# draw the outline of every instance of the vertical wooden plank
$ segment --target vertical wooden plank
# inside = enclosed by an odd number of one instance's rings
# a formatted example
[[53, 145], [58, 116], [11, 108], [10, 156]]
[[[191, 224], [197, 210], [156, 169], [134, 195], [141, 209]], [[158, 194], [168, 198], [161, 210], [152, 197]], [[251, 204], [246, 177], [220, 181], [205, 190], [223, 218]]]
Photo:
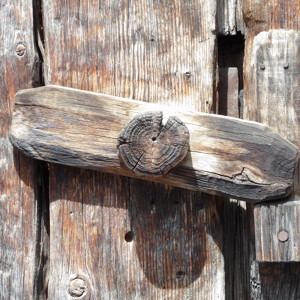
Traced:
[[244, 0], [219, 0], [218, 3], [218, 17], [217, 21], [218, 29], [218, 33], [221, 35], [236, 35], [238, 31], [239, 33], [240, 31], [243, 35], [245, 32], [245, 25], [243, 20], [242, 9], [242, 1]]
[[[224, 275], [222, 252], [222, 233], [220, 229], [220, 203], [201, 194], [151, 183], [99, 173], [52, 165], [50, 171], [51, 267], [49, 287], [49, 299], [81, 299], [90, 297], [94, 299], [224, 299]], [[216, 40], [214, 35], [216, 10], [214, 1], [114, 1], [50, 1], [44, 0], [47, 63], [46, 70], [46, 82], [153, 102], [158, 102], [188, 109], [209, 112], [214, 111], [215, 52]]]
[[238, 69], [236, 68], [231, 67], [227, 68], [219, 68], [219, 80], [218, 91], [219, 99], [218, 114], [225, 115], [237, 118], [239, 118], [239, 86]]
[[[288, 138], [298, 126], [298, 121], [293, 129], [287, 125], [294, 119], [294, 115], [289, 115], [285, 113], [296, 108], [296, 101], [291, 101], [284, 96], [280, 97], [270, 97], [274, 91], [268, 95], [269, 91], [265, 90], [266, 97], [262, 104], [254, 91], [256, 90], [252, 80], [252, 62], [251, 57], [254, 50], [254, 39], [256, 35], [263, 31], [267, 31], [272, 29], [299, 30], [299, 20], [300, 4], [298, 0], [293, 1], [273, 0], [269, 1], [265, 0], [256, 1], [250, 0], [244, 0], [243, 5], [243, 11], [248, 33], [247, 35], [245, 51], [244, 76], [245, 95], [244, 102], [244, 114], [246, 119], [257, 121], [267, 124], [272, 124], [273, 128]], [[292, 263], [282, 263], [278, 264], [270, 263], [258, 263], [254, 261], [251, 273], [251, 280], [253, 281], [251, 293], [254, 299], [299, 299], [299, 283], [300, 285], [299, 277], [294, 274], [299, 274], [299, 268], [298, 264]], [[266, 212], [265, 216], [271, 218], [274, 211], [277, 219], [281, 221], [281, 212], [290, 210], [288, 202], [286, 203], [270, 203], [265, 205], [261, 211], [262, 206], [255, 207], [254, 212], [257, 217], [253, 219], [254, 223], [251, 231], [254, 231], [261, 221], [260, 214]], [[286, 119], [283, 121], [274, 122], [273, 114], [280, 117], [281, 113]], [[271, 251], [268, 250], [272, 244], [270, 242], [264, 250], [271, 261]], [[278, 232], [273, 231], [274, 227], [271, 228], [273, 241], [277, 240]], [[286, 106], [273, 102], [280, 100], [281, 104], [287, 99]], [[293, 208], [294, 215], [297, 214], [298, 205]], [[264, 223], [260, 228], [268, 228], [268, 224]], [[298, 226], [295, 224], [294, 229]]]
[[[300, 145], [298, 124], [299, 116], [300, 84], [300, 33], [292, 30], [274, 30], [267, 32], [262, 32], [254, 38], [251, 60], [251, 74], [250, 83], [252, 87], [252, 94], [255, 95], [257, 106], [257, 111], [253, 111], [253, 108], [248, 108], [248, 114], [256, 114], [256, 118], [261, 122], [265, 122], [296, 145]], [[299, 245], [300, 237], [300, 233], [297, 225], [300, 220], [300, 204], [298, 196], [293, 195], [289, 201], [285, 203], [279, 203], [268, 205], [264, 204], [255, 206], [255, 212], [256, 256], [259, 261], [300, 261], [300, 249]], [[288, 235], [285, 237], [280, 237], [283, 235]]]
[[25, 157], [13, 149], [8, 139], [8, 134], [12, 111], [14, 94], [20, 89], [32, 87], [32, 79], [36, 76], [34, 67], [36, 59], [33, 36], [33, 18], [32, 1], [2, 1], [0, 12], [0, 140], [0, 299], [35, 299], [40, 288], [36, 286], [39, 269], [38, 263], [39, 253], [39, 211], [38, 200], [40, 187], [38, 183], [39, 179], [38, 164], [32, 160]]
[[[251, 290], [251, 285], [253, 280], [250, 273], [254, 256], [254, 250], [250, 241], [255, 237], [250, 230], [250, 223], [253, 216], [251, 205], [246, 205], [245, 202], [232, 199], [225, 199], [222, 215], [223, 243], [223, 248], [225, 275], [225, 295], [226, 299], [252, 299]], [[219, 113], [238, 118], [241, 114], [241, 110], [239, 104], [239, 86], [242, 86], [238, 79], [238, 73], [243, 72], [237, 68], [230, 67], [224, 68], [219, 68], [219, 84], [218, 88], [219, 94]], [[232, 53], [224, 51], [224, 44], [219, 40], [219, 54], [223, 58], [218, 63], [222, 65], [227, 64], [232, 65], [233, 60]], [[240, 41], [239, 48], [244, 44], [241, 38], [236, 40], [224, 40], [229, 48], [229, 44], [238, 46], [237, 41]], [[236, 54], [242, 61], [242, 53], [238, 52]]]

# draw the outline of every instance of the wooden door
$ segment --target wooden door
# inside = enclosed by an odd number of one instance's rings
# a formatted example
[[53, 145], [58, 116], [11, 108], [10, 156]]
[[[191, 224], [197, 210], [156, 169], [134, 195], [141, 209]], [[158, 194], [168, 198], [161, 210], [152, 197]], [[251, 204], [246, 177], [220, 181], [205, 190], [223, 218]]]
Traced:
[[[1, 82], [0, 201], [1, 234], [0, 245], [0, 299], [179, 299], [299, 299], [299, 263], [258, 263], [255, 259], [253, 213], [253, 206], [240, 201], [227, 199], [147, 181], [30, 160], [12, 149], [7, 137], [15, 92], [26, 87], [54, 84], [149, 102], [175, 106], [179, 109], [242, 116], [241, 90], [245, 89], [244, 116], [253, 120], [252, 110], [258, 115], [261, 109], [252, 98], [249, 66], [254, 36], [265, 30], [282, 28], [298, 30], [297, 13], [300, 9], [299, 0], [247, 1], [164, 0], [160, 1], [98, 0], [75, 1], [71, 0], [26, 0], [22, 1], [2, 1], [0, 27]], [[244, 61], [244, 38], [246, 34], [246, 48]], [[257, 120], [267, 123], [268, 117]], [[245, 82], [243, 84], [243, 61]], [[283, 13], [287, 21], [282, 21]]]

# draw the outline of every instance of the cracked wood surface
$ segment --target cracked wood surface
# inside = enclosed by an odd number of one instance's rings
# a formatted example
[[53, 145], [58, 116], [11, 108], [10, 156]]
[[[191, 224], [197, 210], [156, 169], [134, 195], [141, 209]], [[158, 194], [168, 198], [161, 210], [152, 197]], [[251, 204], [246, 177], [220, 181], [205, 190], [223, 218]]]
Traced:
[[181, 120], [175, 116], [171, 116], [164, 125], [162, 124], [163, 114], [160, 110], [160, 112], [149, 112], [136, 116], [127, 124], [119, 135], [117, 147], [119, 157], [126, 166], [136, 174], [154, 176], [166, 175], [183, 160], [188, 152], [189, 142], [189, 132], [187, 128]]
[[[279, 133], [298, 146], [300, 145], [299, 132], [299, 118], [300, 82], [300, 33], [293, 30], [272, 30], [268, 32], [261, 32], [254, 38], [251, 58], [250, 63], [250, 84], [252, 88], [251, 94], [255, 95], [255, 101], [259, 109], [255, 111], [253, 106], [247, 105], [247, 115], [252, 118], [255, 116], [256, 120], [267, 124], [273, 128]], [[255, 206], [256, 257], [260, 261], [300, 261], [300, 250], [299, 243], [300, 235], [297, 224], [300, 222], [300, 217], [299, 186], [298, 179], [296, 176], [294, 189], [297, 194], [291, 195], [290, 199], [284, 200], [275, 205]], [[287, 232], [289, 236], [288, 240], [282, 242], [278, 237], [281, 232]], [[266, 226], [270, 229], [265, 230]]]
[[[258, 123], [245, 121], [238, 119], [214, 115], [177, 111], [170, 108], [152, 104], [56, 86], [50, 86], [34, 89], [23, 90], [16, 95], [15, 102], [15, 109], [10, 136], [12, 143], [27, 155], [35, 158], [67, 165], [86, 168], [157, 181], [185, 188], [202, 190], [252, 202], [274, 199], [288, 195], [292, 185], [294, 171], [298, 155], [297, 148], [267, 127]], [[148, 111], [163, 111], [164, 118], [168, 118], [174, 115], [184, 123], [190, 134], [189, 150], [187, 156], [178, 167], [171, 171], [168, 175], [157, 177], [149, 177], [145, 171], [142, 176], [129, 170], [119, 159], [117, 150], [118, 138], [123, 129], [136, 115]]]
[[[150, 299], [178, 300], [185, 299], [224, 299], [225, 289], [222, 249], [221, 212], [221, 203], [209, 195], [156, 183], [54, 164], [50, 164], [50, 217], [51, 221], [49, 299], [71, 299], [67, 283], [78, 274], [85, 279], [85, 286], [90, 289], [91, 299], [133, 300]], [[216, 40], [215, 32], [216, 2], [200, 0], [192, 1], [156, 1], [142, 0], [138, 1], [98, 0], [75, 1], [43, 0], [45, 40], [45, 82], [122, 97], [147, 101], [196, 111], [213, 112], [214, 108]], [[76, 117], [75, 123], [82, 122]]]
[[14, 148], [9, 141], [8, 135], [14, 103], [14, 95], [18, 90], [31, 87], [37, 73], [36, 66], [36, 55], [33, 37], [33, 14], [32, 1], [2, 1], [0, 11], [0, 299], [18, 300], [23, 299], [44, 299], [41, 292], [43, 285], [41, 279], [42, 268], [39, 263], [41, 251], [44, 245], [42, 241], [42, 234], [40, 223], [39, 199], [41, 195], [41, 182], [38, 162], [25, 156]]
[[[245, 74], [245, 87], [244, 110], [246, 119], [260, 122], [270, 126], [274, 130], [299, 147], [300, 143], [299, 134], [299, 52], [299, 23], [300, 1], [292, 1], [274, 0], [270, 1], [262, 0], [258, 1], [246, 0], [244, 4], [244, 18], [249, 30], [246, 41], [244, 70]], [[299, 223], [300, 207], [299, 196], [299, 168], [295, 171], [294, 191], [289, 199], [283, 199], [278, 203], [255, 206], [254, 211], [255, 219], [254, 220], [256, 239], [256, 253], [258, 261], [273, 262], [291, 262], [300, 260], [300, 249], [297, 245], [300, 237], [298, 227], [295, 223]], [[289, 231], [289, 240], [281, 243], [277, 235], [284, 230]], [[299, 285], [290, 289], [295, 293]], [[282, 294], [282, 299], [287, 298]]]

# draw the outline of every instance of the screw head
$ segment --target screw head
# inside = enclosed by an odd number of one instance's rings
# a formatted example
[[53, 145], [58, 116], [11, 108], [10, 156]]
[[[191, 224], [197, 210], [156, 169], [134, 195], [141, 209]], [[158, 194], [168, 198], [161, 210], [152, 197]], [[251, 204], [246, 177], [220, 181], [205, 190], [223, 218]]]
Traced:
[[260, 64], [260, 68], [261, 70], [265, 70], [265, 65], [264, 64]]
[[278, 233], [278, 238], [280, 242], [285, 242], [289, 239], [289, 235], [287, 231], [283, 230]]
[[21, 57], [25, 55], [26, 49], [25, 45], [21, 43], [19, 43], [16, 47], [15, 52], [18, 57]]

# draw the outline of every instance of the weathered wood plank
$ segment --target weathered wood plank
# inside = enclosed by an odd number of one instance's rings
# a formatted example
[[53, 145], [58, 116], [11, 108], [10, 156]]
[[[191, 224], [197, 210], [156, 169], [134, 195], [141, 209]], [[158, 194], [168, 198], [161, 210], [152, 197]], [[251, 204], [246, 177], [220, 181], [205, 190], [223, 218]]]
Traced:
[[218, 16], [217, 21], [218, 29], [218, 33], [222, 35], [236, 35], [239, 30], [243, 35], [245, 32], [245, 25], [243, 20], [242, 7], [242, 1], [244, 0], [219, 0], [218, 3]]
[[[223, 259], [221, 251], [222, 232], [218, 230], [220, 223], [220, 209], [216, 202], [202, 194], [138, 180], [128, 179], [96, 172], [51, 165], [50, 173], [51, 227], [51, 274], [49, 284], [49, 299], [66, 299], [66, 279], [73, 273], [85, 274], [92, 286], [92, 298], [97, 299], [224, 299], [224, 280]], [[215, 1], [104, 1], [55, 1], [44, 1], [47, 65], [46, 82], [124, 97], [162, 103], [181, 108], [211, 112], [215, 108], [213, 103], [215, 68]], [[198, 217], [191, 216], [197, 206]]]
[[[255, 100], [251, 98], [251, 102], [256, 100], [257, 106], [257, 111], [252, 107], [247, 106], [247, 111], [248, 115], [257, 120], [268, 124], [283, 136], [285, 136], [296, 145], [300, 146], [299, 133], [299, 123], [300, 77], [300, 33], [293, 31], [276, 30], [260, 33], [254, 38], [250, 69], [251, 74], [250, 78], [251, 92], [255, 96]], [[297, 246], [300, 239], [300, 235], [297, 224], [300, 222], [299, 199], [292, 196], [292, 202], [266, 206], [257, 206], [255, 209], [255, 218], [256, 222], [255, 227], [257, 259], [261, 261], [298, 261], [300, 258], [300, 248]], [[284, 231], [289, 232], [289, 240], [281, 241], [279, 233]], [[299, 189], [296, 185], [295, 189]]]
[[[265, 126], [260, 124], [227, 117], [206, 114], [178, 112], [167, 107], [109, 96], [54, 86], [26, 90], [18, 93], [15, 100], [16, 106], [10, 137], [13, 144], [29, 156], [43, 160], [135, 177], [139, 177], [195, 190], [202, 190], [254, 202], [283, 197], [289, 194], [292, 185], [294, 172], [298, 155], [298, 151], [296, 147], [271, 131]], [[189, 132], [190, 138], [188, 154], [181, 164], [167, 175], [153, 178], [149, 170], [143, 173], [135, 171], [136, 162], [129, 168], [119, 159], [117, 146], [119, 142], [118, 138], [124, 128], [135, 116], [148, 111], [162, 111], [165, 119], [170, 119], [174, 115], [181, 120]]]
[[233, 67], [227, 68], [219, 68], [219, 80], [218, 91], [219, 101], [218, 110], [218, 114], [225, 115], [232, 117], [239, 118], [240, 114], [239, 105], [239, 84], [238, 69]]
[[39, 163], [14, 150], [8, 139], [8, 133], [13, 107], [14, 94], [21, 89], [32, 87], [33, 78], [36, 74], [35, 62], [36, 58], [33, 36], [33, 18], [32, 1], [1, 1], [0, 16], [0, 299], [18, 300], [23, 299], [45, 299], [39, 292], [43, 287], [37, 285], [39, 273], [42, 267], [39, 263], [40, 250], [43, 246], [40, 239], [41, 238], [39, 197], [41, 196], [41, 190], [40, 173], [38, 169]]

